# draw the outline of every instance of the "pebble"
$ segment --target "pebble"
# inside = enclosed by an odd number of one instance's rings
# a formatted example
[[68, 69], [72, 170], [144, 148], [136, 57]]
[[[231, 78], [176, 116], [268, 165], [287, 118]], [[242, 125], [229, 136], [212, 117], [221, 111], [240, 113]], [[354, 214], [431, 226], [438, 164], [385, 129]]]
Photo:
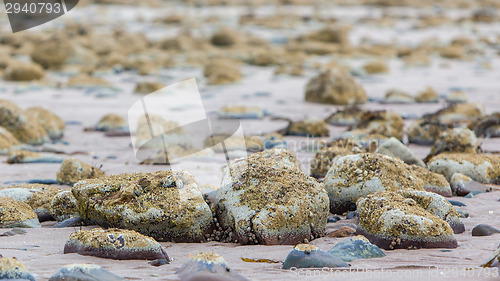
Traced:
[[301, 268], [322, 268], [326, 267], [330, 268], [343, 267], [349, 267], [349, 265], [344, 261], [334, 256], [329, 253], [324, 251], [313, 245], [307, 244], [297, 244], [294, 248], [288, 255], [283, 263], [282, 269]]
[[69, 264], [71, 265], [66, 265], [60, 269], [57, 273], [50, 277], [49, 281], [121, 281], [125, 279], [110, 272], [97, 265], [91, 264]]
[[378, 247], [369, 242], [370, 241], [363, 236], [356, 236], [342, 241], [335, 244], [333, 248], [327, 252], [334, 256], [335, 256], [347, 262], [354, 260], [361, 259], [377, 258], [386, 256], [384, 252]]
[[209, 253], [199, 253], [191, 256], [190, 260], [175, 272], [181, 280], [204, 281], [214, 280], [232, 281], [230, 280], [248, 281], [248, 279], [234, 271], [229, 267], [223, 257], [213, 252]]
[[472, 236], [489, 236], [498, 233], [500, 233], [500, 230], [493, 227], [489, 225], [485, 224], [479, 224], [472, 229]]
[[328, 223], [334, 223], [341, 220], [341, 218], [340, 217], [335, 215], [335, 216], [328, 217], [327, 220]]

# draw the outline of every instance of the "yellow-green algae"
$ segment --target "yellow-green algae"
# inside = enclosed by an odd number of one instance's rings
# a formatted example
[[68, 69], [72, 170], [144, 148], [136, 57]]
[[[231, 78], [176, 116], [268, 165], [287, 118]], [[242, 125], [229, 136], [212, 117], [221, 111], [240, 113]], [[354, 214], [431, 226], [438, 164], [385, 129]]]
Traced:
[[493, 155], [484, 154], [454, 153], [442, 153], [428, 160], [428, 168], [433, 172], [444, 175], [449, 181], [454, 173], [461, 173], [471, 178], [476, 181], [483, 183], [496, 183], [500, 181], [500, 157]]
[[448, 197], [452, 195], [451, 187], [449, 183], [443, 175], [432, 172], [425, 168], [415, 165], [410, 165], [412, 172], [424, 182], [424, 189], [427, 191], [434, 192], [443, 196], [447, 196]]
[[72, 217], [78, 216], [77, 202], [70, 190], [65, 190], [56, 194], [52, 199], [50, 203], [50, 212], [53, 217], [58, 221], [63, 221]]
[[84, 179], [88, 179], [97, 178], [105, 176], [104, 172], [97, 168], [83, 162], [83, 161], [73, 158], [68, 158], [63, 161], [59, 170], [57, 173], [56, 178], [59, 183], [68, 185], [72, 185], [77, 182]]
[[6, 197], [0, 197], [0, 227], [4, 228], [19, 227], [40, 227], [37, 216], [33, 210], [28, 204]]
[[54, 186], [43, 184], [29, 184], [25, 184], [10, 186], [7, 188], [21, 188], [29, 190], [33, 193], [24, 203], [26, 203], [34, 210], [41, 209], [50, 210], [50, 204], [53, 198], [58, 192], [58, 188]]
[[124, 229], [132, 229], [161, 241], [195, 242], [204, 241], [203, 235], [210, 232], [213, 226], [212, 214], [193, 176], [186, 171], [175, 171], [168, 170], [151, 173], [145, 173], [123, 174], [94, 179], [83, 180], [75, 184], [72, 191], [78, 203], [78, 210], [82, 218], [89, 223], [94, 223], [106, 227], [116, 227]]
[[436, 139], [429, 155], [427, 158], [446, 152], [465, 153], [477, 153], [478, 151], [479, 143], [476, 136], [474, 132], [466, 128], [455, 128], [453, 129], [449, 129], [442, 132], [439, 135]]
[[0, 279], [16, 280], [21, 279], [26, 279], [31, 281], [35, 280], [24, 265], [19, 261], [15, 258], [6, 258], [0, 257]]
[[308, 136], [315, 137], [323, 137], [329, 135], [329, 131], [326, 123], [324, 120], [317, 118], [311, 118], [291, 124], [290, 129], [289, 127], [288, 134], [291, 135]]
[[396, 112], [388, 111], [370, 111], [364, 113], [361, 117], [360, 121], [353, 125], [349, 127], [349, 130], [353, 130], [355, 129], [363, 131], [367, 134], [377, 134], [382, 135], [388, 137], [394, 137], [402, 141], [404, 129], [404, 123], [401, 114]]
[[[341, 146], [333, 146], [329, 147], [325, 147], [320, 150], [311, 161], [311, 175], [315, 177], [320, 178], [325, 176], [332, 165], [338, 158], [348, 155], [357, 154], [356, 152], [351, 149], [345, 148]], [[361, 149], [358, 148], [357, 151], [361, 152]]]

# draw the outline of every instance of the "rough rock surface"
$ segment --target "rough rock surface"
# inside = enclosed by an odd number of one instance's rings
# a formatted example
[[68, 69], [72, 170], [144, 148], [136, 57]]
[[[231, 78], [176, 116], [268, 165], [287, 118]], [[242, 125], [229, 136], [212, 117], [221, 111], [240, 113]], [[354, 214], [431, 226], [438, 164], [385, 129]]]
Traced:
[[65, 190], [56, 194], [52, 199], [50, 203], [50, 213], [54, 219], [56, 219], [59, 223], [72, 217], [76, 217], [79, 215], [77, 208], [77, 202], [70, 190]]
[[361, 118], [359, 122], [349, 127], [352, 132], [357, 131], [361, 131], [367, 134], [377, 134], [382, 135], [388, 137], [394, 137], [402, 141], [404, 129], [404, 122], [402, 117], [400, 113], [388, 111], [373, 111], [371, 112], [366, 112]]
[[306, 175], [301, 171], [295, 158], [290, 152], [284, 149], [274, 149], [252, 154], [247, 158], [236, 160], [224, 169], [222, 183], [217, 195], [216, 210], [219, 221], [224, 229], [230, 228], [233, 232], [232, 237], [233, 241], [243, 244], [263, 244], [267, 245], [300, 243], [306, 239], [310, 240], [324, 235], [328, 211], [328, 197], [322, 185], [313, 178]]
[[441, 132], [449, 128], [449, 126], [438, 123], [440, 122], [435, 122], [431, 120], [425, 119], [421, 119], [414, 122], [408, 127], [407, 132], [409, 142], [421, 145], [432, 145]]
[[21, 142], [34, 145], [42, 144], [49, 140], [47, 133], [42, 125], [29, 114], [10, 101], [4, 100], [0, 100], [0, 126], [3, 126], [13, 134], [15, 138]]
[[339, 258], [329, 253], [324, 251], [313, 245], [309, 244], [297, 244], [294, 248], [288, 255], [283, 263], [282, 269], [301, 268], [324, 268], [347, 267], [349, 266], [346, 262]]
[[411, 168], [415, 175], [424, 181], [424, 189], [427, 191], [436, 193], [442, 196], [448, 197], [452, 197], [452, 190], [450, 184], [443, 175], [431, 172], [425, 168], [418, 166], [412, 165]]
[[320, 150], [311, 161], [311, 176], [317, 178], [321, 178], [325, 177], [328, 171], [334, 162], [339, 158], [347, 155], [351, 155], [360, 153], [365, 152], [359, 147], [354, 147], [352, 148], [340, 146], [328, 146], [330, 147], [325, 147]]
[[97, 265], [93, 264], [71, 264], [63, 266], [57, 273], [50, 277], [49, 281], [97, 281], [95, 280], [104, 281], [121, 281], [125, 279], [114, 274], [108, 271]]
[[38, 107], [31, 107], [26, 109], [27, 114], [32, 116], [32, 120], [37, 120], [40, 125], [44, 128], [48, 135], [52, 139], [59, 139], [63, 137], [65, 128], [65, 124], [63, 120], [58, 116], [52, 112], [44, 108]]
[[432, 147], [428, 158], [446, 152], [469, 153], [477, 153], [478, 151], [479, 143], [476, 136], [473, 131], [466, 128], [455, 128], [453, 129], [449, 129], [440, 133]]
[[16, 227], [23, 228], [37, 228], [41, 227], [36, 214], [28, 204], [24, 203], [8, 197], [0, 197], [0, 227], [5, 228], [12, 228]]
[[402, 142], [397, 139], [393, 137], [388, 140], [382, 141], [375, 152], [398, 158], [402, 160], [406, 163], [410, 165], [416, 165], [421, 167], [425, 167], [425, 163], [420, 159], [406, 146]]
[[204, 235], [210, 233], [213, 227], [213, 222], [211, 210], [205, 201], [196, 181], [188, 171], [175, 171], [167, 170], [150, 173], [123, 174], [94, 179], [83, 180], [74, 185], [72, 191], [77, 201], [80, 216], [88, 223], [100, 225], [104, 227], [116, 227], [124, 229], [132, 229], [161, 241], [192, 242], [205, 241]]
[[356, 106], [350, 106], [346, 107], [342, 110], [338, 110], [338, 111], [330, 115], [326, 120], [326, 122], [332, 125], [339, 126], [348, 126], [353, 125], [359, 122], [360, 121], [362, 116], [365, 112], [364, 110]]
[[288, 135], [302, 136], [317, 137], [325, 137], [329, 135], [329, 131], [326, 123], [324, 120], [317, 118], [310, 118], [305, 120], [291, 124], [291, 125], [288, 131]]
[[200, 280], [210, 280], [233, 281], [248, 281], [248, 279], [234, 271], [229, 267], [223, 257], [213, 252], [208, 253], [199, 253], [190, 257], [192, 258], [174, 273], [179, 274], [180, 280], [193, 280], [191, 281]]
[[431, 158], [428, 162], [428, 169], [433, 172], [444, 175], [449, 182], [454, 173], [460, 173], [480, 183], [500, 183], [500, 159], [498, 156], [483, 154], [452, 153], [451, 153], [443, 153]]
[[73, 158], [68, 158], [63, 161], [59, 170], [57, 173], [56, 178], [59, 183], [68, 185], [72, 185], [81, 180], [85, 179], [89, 179], [103, 177], [105, 174], [99, 168], [91, 166], [87, 164], [80, 160]]
[[488, 138], [493, 137], [500, 137], [500, 113], [493, 113], [493, 114], [485, 116], [471, 123], [469, 126], [470, 129], [473, 130], [478, 137], [484, 137]]
[[310, 80], [306, 86], [305, 101], [341, 105], [347, 105], [362, 104], [368, 101], [366, 94], [362, 86], [358, 84], [350, 74], [344, 71], [337, 69], [333, 69], [322, 73]]
[[10, 186], [4, 189], [0, 189], [0, 196], [10, 197], [11, 198], [28, 204], [34, 211], [37, 215], [40, 222], [50, 220], [52, 220], [52, 216], [50, 212], [50, 204], [53, 198], [58, 192], [58, 188], [50, 185], [40, 184], [22, 184], [20, 185]]
[[23, 264], [15, 258], [0, 258], [0, 279], [15, 280], [26, 280], [35, 281], [34, 277], [31, 274]]

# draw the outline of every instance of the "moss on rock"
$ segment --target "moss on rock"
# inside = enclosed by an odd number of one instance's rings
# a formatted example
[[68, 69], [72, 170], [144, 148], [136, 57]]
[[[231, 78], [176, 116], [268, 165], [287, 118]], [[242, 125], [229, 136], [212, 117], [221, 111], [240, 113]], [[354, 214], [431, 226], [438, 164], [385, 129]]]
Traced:
[[309, 102], [312, 102], [341, 105], [365, 104], [368, 100], [365, 91], [361, 85], [357, 83], [353, 77], [349, 73], [339, 69], [333, 69], [324, 72], [312, 78], [306, 85], [305, 100]]
[[42, 79], [45, 75], [43, 68], [38, 64], [12, 60], [10, 60], [6, 69], [3, 75], [4, 80], [9, 81], [30, 81]]
[[424, 188], [426, 191], [433, 192], [446, 197], [451, 197], [452, 193], [451, 186], [443, 175], [432, 172], [425, 168], [415, 165], [411, 165], [411, 168], [415, 175], [422, 179], [424, 183]]
[[0, 279], [15, 280], [26, 280], [35, 281], [34, 277], [30, 273], [26, 267], [19, 261], [15, 258], [5, 258], [1, 257], [0, 260]]
[[466, 128], [455, 128], [453, 129], [449, 129], [440, 133], [434, 143], [430, 153], [427, 157], [427, 159], [432, 157], [441, 153], [449, 152], [462, 153], [478, 153], [479, 143], [476, 136], [474, 132]]
[[394, 137], [401, 141], [403, 137], [404, 127], [403, 119], [400, 113], [389, 111], [375, 111], [371, 112], [367, 112], [363, 114], [359, 122], [349, 127], [349, 130], [361, 130], [369, 134], [377, 134], [382, 135], [388, 137]]
[[50, 203], [49, 209], [51, 214], [55, 220], [60, 222], [70, 218], [79, 216], [77, 206], [77, 202], [70, 190], [65, 190], [56, 194], [52, 199]]
[[98, 131], [103, 131], [108, 132], [125, 130], [129, 128], [128, 127], [127, 123], [123, 117], [117, 114], [111, 113], [103, 116], [98, 122], [95, 128]]
[[88, 179], [97, 178], [105, 176], [104, 172], [97, 168], [83, 162], [83, 161], [73, 158], [68, 158], [63, 161], [59, 170], [57, 174], [56, 178], [59, 183], [68, 185], [72, 185], [79, 181], [84, 179]]
[[[55, 195], [58, 193], [58, 188], [54, 186], [42, 184], [21, 184], [19, 185], [9, 186], [8, 188], [0, 189], [0, 196], [5, 196], [28, 204], [34, 211], [37, 215], [40, 221], [44, 221], [52, 219], [50, 212], [50, 203]], [[23, 194], [29, 195], [25, 197]]]

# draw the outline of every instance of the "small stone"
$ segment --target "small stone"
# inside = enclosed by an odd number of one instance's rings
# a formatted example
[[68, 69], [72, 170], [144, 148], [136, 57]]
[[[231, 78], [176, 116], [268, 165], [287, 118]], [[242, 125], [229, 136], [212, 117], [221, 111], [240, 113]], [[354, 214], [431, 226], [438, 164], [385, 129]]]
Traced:
[[458, 206], [460, 207], [467, 206], [467, 205], [459, 201], [453, 200], [448, 200], [448, 202], [454, 206]]
[[340, 267], [348, 267], [349, 265], [342, 260], [324, 251], [313, 245], [307, 244], [298, 244], [288, 255], [283, 264], [282, 269], [299, 268], [322, 268], [327, 267], [331, 268]]
[[421, 92], [416, 95], [415, 100], [419, 103], [435, 103], [439, 102], [439, 96], [437, 92], [431, 87], [427, 87], [426, 90]]
[[498, 233], [500, 233], [500, 230], [493, 227], [489, 225], [483, 224], [479, 224], [472, 229], [472, 236], [489, 236]]
[[348, 212], [345, 219], [347, 220], [348, 219], [352, 219], [356, 217], [357, 216], [355, 211], [351, 211], [349, 212]]
[[482, 117], [477, 120], [473, 122], [469, 125], [469, 129], [473, 130], [478, 137], [493, 138], [500, 137], [500, 113], [493, 113], [493, 114]]
[[363, 68], [366, 72], [368, 74], [373, 74], [388, 73], [389, 71], [389, 67], [386, 62], [382, 61], [373, 61], [364, 65]]
[[362, 86], [358, 84], [350, 74], [340, 69], [333, 69], [322, 73], [310, 80], [306, 86], [305, 100], [309, 102], [314, 102], [341, 105], [347, 105], [362, 104], [368, 101], [365, 91]]
[[482, 184], [475, 181], [469, 177], [459, 173], [454, 173], [450, 181], [451, 187], [454, 193], [459, 196], [465, 196], [472, 192], [476, 193], [480, 193], [487, 192], [491, 191], [491, 187]]
[[35, 281], [34, 277], [31, 274], [24, 265], [15, 258], [6, 258], [0, 257], [0, 279], [15, 280], [26, 280]]
[[238, 35], [235, 31], [225, 28], [219, 30], [213, 34], [210, 40], [211, 42], [214, 46], [223, 47], [228, 47], [233, 45], [237, 43], [238, 39]]
[[8, 164], [17, 164], [40, 163], [62, 163], [64, 159], [62, 157], [56, 156], [49, 154], [42, 154], [37, 152], [29, 151], [25, 150], [11, 149], [8, 154], [7, 161]]
[[450, 182], [452, 177], [456, 173], [460, 173], [480, 183], [486, 184], [499, 182], [500, 176], [500, 157], [492, 155], [482, 154], [454, 153], [443, 153], [431, 158], [428, 162], [428, 169], [433, 172], [444, 175]]
[[222, 85], [234, 83], [240, 81], [242, 78], [242, 74], [240, 70], [239, 66], [237, 62], [226, 59], [213, 59], [204, 67], [203, 74], [206, 79], [207, 79], [207, 83], [211, 85]]
[[223, 257], [213, 252], [209, 253], [199, 253], [191, 256], [190, 260], [175, 272], [181, 280], [190, 280], [195, 281], [210, 280], [239, 281], [248, 281], [248, 279], [230, 269]]
[[460, 218], [468, 218], [469, 216], [470, 215], [468, 211], [460, 209], [456, 209], [457, 213], [458, 213]]
[[168, 264], [171, 263], [168, 260], [164, 259], [157, 259], [148, 263], [152, 265], [152, 266], [156, 266], [156, 267]]
[[87, 164], [82, 161], [75, 158], [68, 158], [63, 161], [59, 170], [57, 173], [57, 179], [60, 184], [73, 185], [77, 182], [84, 179], [90, 179], [97, 178], [105, 176], [104, 172], [102, 172], [99, 168], [91, 166]]
[[341, 229], [337, 230], [334, 231], [327, 234], [328, 237], [333, 237], [335, 238], [352, 236], [356, 233], [356, 229], [353, 228], [348, 226], [343, 226]]
[[365, 112], [366, 111], [356, 106], [348, 106], [343, 109], [344, 110], [339, 110], [328, 117], [326, 118], [326, 122], [332, 125], [339, 126], [348, 126], [353, 125], [359, 122], [360, 121], [362, 116]]
[[61, 268], [57, 273], [50, 277], [49, 281], [65, 281], [69, 280], [82, 281], [93, 281], [97, 280], [102, 281], [120, 281], [125, 279], [114, 274], [108, 271], [97, 265], [91, 264], [70, 264], [72, 265], [67, 265]]
[[388, 140], [383, 141], [379, 146], [375, 152], [387, 155], [392, 157], [396, 157], [402, 160], [406, 163], [410, 165], [416, 165], [421, 167], [425, 167], [425, 163], [420, 159], [406, 146], [400, 141], [393, 137]]
[[128, 131], [128, 127], [127, 123], [123, 117], [117, 114], [111, 113], [107, 114], [101, 118], [95, 127], [97, 131], [109, 132], [124, 131]]
[[369, 240], [362, 236], [356, 236], [342, 241], [335, 244], [333, 248], [327, 252], [330, 254], [341, 259], [346, 262], [359, 259], [377, 258], [386, 256], [384, 252], [378, 247], [370, 243]]
[[73, 253], [77, 253], [83, 255], [87, 255], [120, 260], [126, 260], [135, 259], [140, 260], [145, 259], [147, 260], [162, 259], [170, 260], [166, 252], [159, 243], [152, 238], [142, 235], [132, 230], [106, 229], [97, 228], [91, 230], [72, 233], [68, 239], [64, 247], [64, 254]]
[[409, 142], [421, 145], [430, 145], [434, 144], [435, 140], [441, 132], [449, 128], [447, 125], [440, 124], [439, 122], [435, 122], [431, 120], [425, 119], [420, 119], [411, 124], [408, 128], [407, 133]]
[[362, 133], [366, 135], [381, 135], [387, 137], [387, 138], [394, 137], [399, 140], [402, 140], [404, 131], [404, 122], [402, 117], [399, 113], [391, 111], [374, 111], [370, 112], [365, 112], [362, 116], [359, 122], [349, 127], [348, 130], [354, 135]]
[[35, 63], [23, 62], [22, 61], [10, 60], [4, 72], [3, 76], [4, 80], [9, 81], [29, 81], [38, 80], [42, 79], [45, 75], [43, 68], [39, 64]]

